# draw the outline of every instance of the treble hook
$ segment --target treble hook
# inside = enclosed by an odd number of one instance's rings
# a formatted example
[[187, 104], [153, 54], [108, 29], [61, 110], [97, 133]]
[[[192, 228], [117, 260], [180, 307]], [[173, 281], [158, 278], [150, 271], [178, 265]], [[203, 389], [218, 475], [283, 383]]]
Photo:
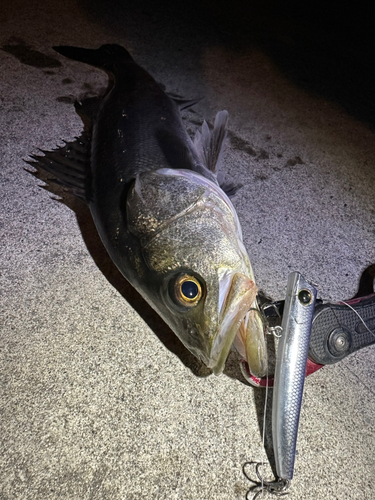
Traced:
[[[258, 478], [260, 482], [252, 491], [258, 488], [261, 488], [255, 492], [254, 497], [253, 495], [252, 500], [256, 500], [259, 496], [266, 492], [275, 496], [283, 496], [288, 495], [289, 492], [287, 491], [290, 485], [290, 481], [286, 479], [279, 478], [278, 480], [272, 481], [267, 481], [263, 479], [259, 470], [260, 466], [265, 465], [261, 462], [256, 463], [256, 473]], [[250, 500], [247, 493], [246, 499]], [[250, 489], [248, 493], [251, 491]]]

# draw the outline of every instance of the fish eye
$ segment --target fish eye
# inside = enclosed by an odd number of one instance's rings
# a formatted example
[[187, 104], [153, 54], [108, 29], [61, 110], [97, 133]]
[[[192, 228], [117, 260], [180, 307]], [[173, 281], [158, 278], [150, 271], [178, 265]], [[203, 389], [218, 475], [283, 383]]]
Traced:
[[175, 283], [174, 289], [177, 300], [183, 305], [189, 307], [195, 306], [199, 301], [202, 295], [202, 287], [199, 281], [195, 277], [190, 275], [185, 274], [178, 277]]

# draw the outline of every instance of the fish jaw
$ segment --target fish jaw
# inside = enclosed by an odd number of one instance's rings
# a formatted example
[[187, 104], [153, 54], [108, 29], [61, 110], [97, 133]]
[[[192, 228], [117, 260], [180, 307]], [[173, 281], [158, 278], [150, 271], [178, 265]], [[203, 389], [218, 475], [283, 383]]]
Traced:
[[264, 327], [260, 311], [255, 300], [250, 309], [246, 315], [239, 328], [233, 343], [233, 346], [243, 360], [244, 359], [248, 364], [251, 374], [257, 377], [263, 377], [267, 375], [268, 362], [267, 359], [267, 351], [264, 333]]
[[243, 274], [238, 272], [233, 275], [231, 282], [221, 308], [220, 315], [220, 325], [215, 339], [211, 346], [210, 352], [206, 363], [208, 367], [212, 369], [215, 374], [219, 374], [223, 371], [226, 359], [241, 325], [255, 299], [257, 292], [257, 288], [254, 282], [250, 278]]
[[245, 320], [241, 326], [241, 330], [244, 329], [245, 333], [245, 338], [246, 360], [249, 366], [250, 371], [254, 376], [261, 377], [266, 376], [268, 363], [267, 362], [267, 352], [264, 333], [264, 327], [260, 312], [256, 304], [254, 306], [249, 312]]

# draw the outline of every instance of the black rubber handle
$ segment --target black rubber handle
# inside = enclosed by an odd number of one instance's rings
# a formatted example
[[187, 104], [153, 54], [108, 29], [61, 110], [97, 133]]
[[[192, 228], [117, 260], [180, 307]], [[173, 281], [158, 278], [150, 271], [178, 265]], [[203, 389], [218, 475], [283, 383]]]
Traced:
[[325, 365], [336, 363], [355, 351], [375, 343], [375, 293], [365, 298], [352, 300], [345, 304], [320, 304], [316, 306], [311, 335], [310, 345], [308, 357], [316, 363]]

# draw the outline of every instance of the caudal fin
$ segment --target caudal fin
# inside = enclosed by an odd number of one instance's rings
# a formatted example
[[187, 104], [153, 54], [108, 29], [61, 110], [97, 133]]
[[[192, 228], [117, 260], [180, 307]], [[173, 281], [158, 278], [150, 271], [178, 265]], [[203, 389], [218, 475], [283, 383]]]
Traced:
[[52, 48], [60, 54], [71, 59], [92, 65], [104, 69], [111, 70], [115, 62], [133, 61], [133, 59], [126, 49], [116, 44], [106, 44], [97, 49], [88, 49], [71, 46], [56, 46]]

